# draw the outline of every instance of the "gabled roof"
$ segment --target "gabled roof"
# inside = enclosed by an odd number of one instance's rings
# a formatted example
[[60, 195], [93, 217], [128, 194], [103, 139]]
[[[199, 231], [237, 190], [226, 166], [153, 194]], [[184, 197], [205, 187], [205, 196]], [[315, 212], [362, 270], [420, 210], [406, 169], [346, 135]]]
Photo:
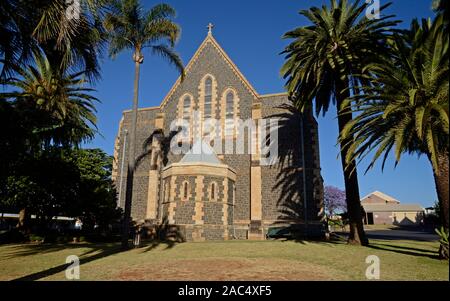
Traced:
[[[215, 39], [212, 34], [208, 34], [207, 36], [195, 53], [185, 68], [186, 76], [190, 70], [193, 65], [198, 59], [201, 53], [206, 46], [211, 43], [213, 47], [217, 49], [219, 53], [226, 62], [248, 90], [256, 99], [259, 98], [259, 95], [253, 87], [245, 77], [240, 71], [223, 49]], [[162, 109], [169, 100], [181, 82], [181, 75], [172, 87], [171, 89], [162, 102], [160, 106]]]
[[424, 211], [423, 207], [421, 205], [417, 204], [362, 204], [363, 207], [366, 212], [417, 212]]
[[221, 164], [220, 160], [219, 160], [214, 151], [208, 144], [203, 141], [203, 139], [199, 139], [198, 141], [194, 143], [192, 147], [185, 155], [180, 161], [179, 163], [185, 164], [190, 163], [198, 163], [217, 164]]
[[379, 191], [375, 191], [367, 195], [361, 199], [361, 202], [364, 203], [364, 201], [372, 196], [375, 196], [381, 199], [386, 201], [395, 203], [399, 204], [400, 202], [400, 201], [390, 196]]

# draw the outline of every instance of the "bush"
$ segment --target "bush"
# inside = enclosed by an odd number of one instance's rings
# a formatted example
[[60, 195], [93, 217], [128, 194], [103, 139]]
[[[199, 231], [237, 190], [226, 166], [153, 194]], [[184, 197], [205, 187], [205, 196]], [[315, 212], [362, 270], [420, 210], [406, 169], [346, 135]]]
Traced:
[[449, 260], [449, 232], [445, 230], [442, 226], [440, 230], [436, 229], [435, 228], [435, 232], [439, 235], [440, 238], [439, 243], [440, 241], [440, 245], [439, 254], [440, 258]]
[[35, 234], [30, 234], [29, 237], [29, 241], [32, 242], [45, 242], [45, 237]]

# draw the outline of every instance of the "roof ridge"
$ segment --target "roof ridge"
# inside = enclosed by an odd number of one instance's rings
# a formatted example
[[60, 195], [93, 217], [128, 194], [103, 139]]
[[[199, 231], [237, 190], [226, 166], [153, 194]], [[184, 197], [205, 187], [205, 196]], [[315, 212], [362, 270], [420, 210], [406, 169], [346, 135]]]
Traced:
[[[197, 61], [201, 53], [208, 43], [211, 43], [218, 51], [224, 59], [241, 81], [247, 88], [252, 95], [256, 98], [260, 97], [256, 90], [254, 88], [231, 59], [225, 51], [211, 34], [208, 34], [189, 61], [185, 68], [186, 76], [191, 68], [193, 64]], [[159, 107], [162, 109], [167, 103], [175, 91], [177, 87], [181, 84], [181, 77], [180, 75], [164, 98]]]
[[362, 198], [360, 199], [362, 200], [367, 198], [371, 195], [373, 195], [377, 196], [386, 200], [388, 200], [396, 202], [401, 203], [399, 200], [387, 194], [377, 190], [374, 191], [366, 195]]

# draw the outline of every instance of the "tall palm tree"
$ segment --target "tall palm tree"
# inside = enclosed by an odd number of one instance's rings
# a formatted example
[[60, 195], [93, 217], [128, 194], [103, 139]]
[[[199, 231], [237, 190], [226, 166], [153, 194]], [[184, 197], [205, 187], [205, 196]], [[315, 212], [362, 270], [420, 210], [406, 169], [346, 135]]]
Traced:
[[394, 55], [390, 63], [372, 67], [374, 78], [372, 87], [366, 89], [364, 94], [353, 97], [349, 102], [354, 102], [353, 111], [359, 115], [345, 127], [341, 134], [341, 141], [345, 141], [352, 136], [356, 137], [350, 146], [351, 151], [346, 158], [347, 162], [366, 157], [374, 151], [374, 155], [367, 169], [372, 168], [377, 160], [382, 156], [382, 168], [390, 153], [394, 152], [396, 164], [400, 161], [402, 154], [409, 153], [426, 154], [432, 167], [444, 225], [447, 230], [449, 226], [449, 113], [449, 56], [448, 52], [449, 42], [448, 36], [444, 32], [444, 15], [439, 15], [433, 23], [429, 20], [422, 20], [422, 25], [416, 20], [412, 21], [411, 29], [402, 35], [397, 35], [393, 41]]
[[122, 242], [122, 247], [127, 249], [131, 212], [133, 181], [133, 176], [135, 168], [135, 156], [136, 132], [138, 109], [138, 94], [140, 70], [140, 66], [144, 60], [144, 56], [143, 52], [147, 47], [153, 54], [158, 55], [166, 59], [184, 76], [184, 69], [183, 64], [179, 56], [173, 49], [174, 46], [180, 34], [180, 28], [171, 20], [175, 15], [175, 11], [171, 6], [164, 4], [160, 4], [155, 6], [146, 12], [138, 0], [125, 0], [121, 1], [113, 1], [110, 12], [105, 16], [104, 25], [106, 29], [110, 34], [110, 45], [109, 52], [110, 56], [114, 58], [120, 53], [126, 50], [132, 50], [133, 54], [132, 58], [135, 64], [134, 94], [131, 120], [130, 139], [126, 193]]
[[[357, 86], [359, 82], [363, 80], [362, 74], [364, 66], [372, 61], [380, 59], [387, 52], [386, 37], [389, 32], [389, 28], [396, 25], [398, 21], [390, 21], [391, 16], [384, 16], [378, 19], [369, 19], [364, 16], [368, 5], [358, 0], [351, 4], [346, 0], [331, 0], [331, 7], [323, 6], [322, 8], [312, 7], [308, 10], [303, 10], [299, 12], [313, 24], [297, 28], [285, 34], [284, 39], [295, 39], [283, 52], [286, 56], [286, 61], [281, 70], [281, 74], [288, 79], [286, 86], [295, 106], [302, 111], [311, 108], [314, 101], [317, 114], [328, 112], [330, 104], [336, 104], [338, 115], [338, 125], [340, 132], [352, 119], [351, 112], [341, 113], [346, 109], [343, 105], [345, 99], [349, 97], [351, 92], [358, 94]], [[350, 135], [341, 145], [340, 152], [344, 176], [347, 206], [350, 223], [350, 233], [348, 242], [354, 244], [368, 244], [363, 226], [357, 172], [350, 173], [346, 165], [355, 166], [355, 161], [345, 161], [349, 151], [346, 144], [353, 139]], [[381, 6], [382, 11], [391, 3]]]

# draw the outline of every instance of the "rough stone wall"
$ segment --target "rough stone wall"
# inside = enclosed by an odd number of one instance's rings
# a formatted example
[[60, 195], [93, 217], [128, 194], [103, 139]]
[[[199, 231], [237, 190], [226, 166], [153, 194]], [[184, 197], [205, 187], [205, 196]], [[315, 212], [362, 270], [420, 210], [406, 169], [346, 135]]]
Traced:
[[210, 190], [211, 184], [212, 182], [216, 183], [216, 187], [217, 201], [214, 202], [223, 202], [224, 197], [224, 193], [223, 178], [219, 177], [207, 176], [205, 176], [203, 183], [203, 195], [202, 200], [205, 202], [209, 202], [211, 201], [210, 196]]
[[[150, 168], [150, 156], [145, 156], [139, 161], [134, 174], [133, 189], [132, 218], [136, 220], [141, 220], [145, 218], [147, 204], [149, 172]], [[130, 140], [130, 134], [131, 112], [127, 111], [124, 113], [124, 117], [122, 125], [119, 129], [117, 155], [119, 156], [116, 159], [118, 170], [116, 180], [116, 186], [118, 190], [120, 186], [120, 181], [122, 181], [122, 190], [121, 197], [119, 201], [119, 206], [123, 208], [125, 201], [126, 179], [128, 173], [127, 170], [129, 150]], [[143, 145], [145, 141], [152, 133], [156, 129], [154, 128], [156, 115], [160, 112], [159, 109], [145, 109], [138, 112], [138, 123], [136, 135], [136, 157], [142, 156], [144, 152]], [[125, 137], [124, 130], [128, 130], [128, 136], [126, 142], [124, 161], [124, 173], [122, 178], [120, 171], [122, 164], [123, 150]]]
[[227, 220], [228, 225], [232, 225], [234, 221], [234, 215], [233, 217], [234, 209], [234, 205], [232, 205], [234, 200], [233, 201], [233, 197], [235, 186], [234, 188], [235, 182], [229, 179], [228, 180], [228, 191], [227, 196], [228, 194], [228, 199], [227, 201], [229, 205], [227, 209], [228, 211], [228, 222]]
[[188, 200], [186, 201], [195, 201], [196, 196], [195, 183], [196, 177], [194, 176], [177, 176], [175, 182], [175, 193], [174, 200], [178, 202], [179, 201], [183, 201], [183, 195], [182, 197], [183, 191], [183, 183], [186, 182], [188, 183]]
[[308, 206], [308, 214], [309, 220], [317, 222], [323, 222], [324, 214], [324, 207], [323, 202], [324, 194], [323, 179], [321, 175], [320, 153], [319, 144], [318, 125], [316, 120], [313, 116], [311, 111], [305, 115], [304, 122], [304, 131], [305, 154], [306, 154], [305, 158], [307, 171], [306, 176], [308, 196], [307, 197], [311, 202]]
[[222, 220], [223, 216], [223, 212], [224, 204], [221, 202], [205, 202], [204, 205], [203, 209], [204, 211], [204, 215], [203, 220], [205, 225], [219, 225], [223, 224]]
[[223, 226], [217, 226], [205, 225], [203, 232], [204, 232], [204, 238], [207, 240], [222, 240], [224, 239], [225, 227]]
[[[262, 201], [263, 219], [266, 224], [276, 221], [288, 221], [303, 222], [305, 217], [305, 204], [304, 200], [306, 195], [306, 218], [310, 221], [318, 221], [323, 189], [321, 181], [317, 131], [317, 124], [312, 115], [306, 113], [302, 115], [291, 107], [286, 95], [275, 95], [262, 98], [262, 117], [267, 119], [274, 118], [280, 118], [278, 125], [278, 149], [279, 159], [278, 163], [270, 166], [262, 166]], [[305, 166], [303, 166], [303, 160], [301, 142], [301, 123], [303, 119], [304, 147], [304, 158]], [[306, 180], [303, 186], [304, 171]]]
[[[175, 182], [175, 193], [174, 202], [176, 202], [176, 206], [174, 210], [174, 219], [176, 224], [194, 224], [195, 206], [195, 199], [196, 195], [195, 186], [195, 177], [191, 176], [177, 176]], [[189, 195], [187, 200], [183, 200], [183, 183], [187, 182], [190, 183], [188, 184]]]

